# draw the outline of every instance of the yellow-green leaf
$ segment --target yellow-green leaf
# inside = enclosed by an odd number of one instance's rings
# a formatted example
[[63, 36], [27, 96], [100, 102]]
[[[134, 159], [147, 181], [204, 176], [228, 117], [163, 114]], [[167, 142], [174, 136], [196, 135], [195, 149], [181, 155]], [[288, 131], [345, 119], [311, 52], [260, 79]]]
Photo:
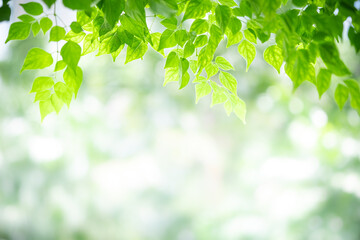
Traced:
[[27, 69], [41, 69], [45, 68], [49, 66], [53, 63], [53, 59], [51, 55], [45, 51], [39, 48], [32, 48], [28, 53], [25, 59], [24, 63], [20, 72], [21, 72]]

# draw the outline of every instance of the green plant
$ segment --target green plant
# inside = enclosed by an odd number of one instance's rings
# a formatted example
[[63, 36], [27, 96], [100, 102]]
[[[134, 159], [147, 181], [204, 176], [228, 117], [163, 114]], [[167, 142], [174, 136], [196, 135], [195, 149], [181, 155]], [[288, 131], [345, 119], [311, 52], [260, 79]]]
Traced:
[[[36, 93], [34, 101], [39, 101], [41, 119], [53, 111], [59, 112], [65, 103], [68, 107], [74, 96], [76, 97], [83, 79], [82, 69], [78, 65], [80, 57], [98, 50], [97, 55], [110, 54], [114, 60], [126, 46], [126, 63], [143, 57], [150, 46], [166, 58], [164, 86], [170, 82], [178, 82], [180, 90], [187, 86], [192, 78], [195, 85], [196, 101], [212, 92], [212, 105], [223, 103], [227, 113], [233, 112], [245, 123], [246, 104], [237, 95], [237, 79], [229, 72], [235, 68], [223, 57], [215, 55], [220, 42], [227, 38], [227, 47], [237, 44], [239, 53], [246, 61], [248, 70], [256, 55], [255, 45], [259, 42], [269, 42], [270, 46], [264, 52], [264, 59], [280, 73], [281, 66], [285, 63], [285, 72], [291, 79], [295, 89], [308, 80], [316, 86], [320, 97], [329, 88], [332, 75], [347, 77], [343, 82], [338, 83], [334, 96], [341, 110], [350, 96], [352, 107], [360, 113], [360, 89], [357, 81], [350, 78], [352, 74], [340, 58], [336, 43], [342, 39], [344, 20], [351, 18], [352, 23], [347, 34], [356, 52], [360, 51], [360, 10], [355, 6], [360, 1], [352, 0], [244, 0], [239, 1], [229, 0], [103, 0], [98, 1], [86, 0], [73, 1], [63, 0], [64, 6], [77, 11], [77, 19], [69, 25], [70, 30], [66, 31], [65, 26], [59, 26], [56, 11], [56, 0], [42, 0], [49, 8], [53, 6], [55, 23], [45, 13], [41, 4], [34, 2], [21, 4], [27, 14], [19, 16], [20, 21], [11, 24], [6, 42], [13, 40], [25, 40], [32, 30], [34, 36], [42, 30], [44, 34], [48, 32], [50, 41], [58, 42], [63, 41], [67, 42], [55, 53], [56, 62], [52, 55], [39, 48], [33, 48], [28, 53], [21, 71], [29, 69], [41, 69], [53, 66], [55, 71], [63, 71], [63, 80], [57, 81], [48, 76], [42, 76], [35, 79], [31, 92]], [[151, 32], [147, 22], [160, 22], [163, 27], [163, 32]], [[0, 11], [9, 11], [5, 1]]]

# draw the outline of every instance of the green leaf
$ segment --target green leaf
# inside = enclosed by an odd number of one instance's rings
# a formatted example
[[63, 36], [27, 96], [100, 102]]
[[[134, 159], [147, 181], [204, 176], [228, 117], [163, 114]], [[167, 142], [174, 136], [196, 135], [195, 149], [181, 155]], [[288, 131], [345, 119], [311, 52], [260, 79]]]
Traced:
[[85, 10], [90, 9], [90, 6], [92, 2], [91, 0], [63, 0], [63, 3], [65, 7], [75, 10]]
[[40, 101], [39, 104], [40, 111], [41, 117], [41, 121], [43, 121], [43, 120], [47, 115], [51, 113], [55, 110], [52, 104], [50, 99], [49, 99], [45, 101]]
[[184, 16], [182, 20], [183, 21], [188, 20], [186, 19], [191, 19], [204, 18], [206, 14], [207, 13], [211, 10], [212, 4], [210, 0], [190, 0], [186, 8]]
[[168, 68], [177, 67], [179, 66], [180, 62], [179, 58], [176, 52], [174, 51], [173, 51], [169, 53], [167, 57], [166, 62], [164, 69]]
[[308, 0], [294, 0], [292, 1], [295, 6], [299, 7], [303, 7], [307, 4]]
[[20, 72], [22, 72], [27, 69], [42, 69], [48, 67], [53, 64], [53, 59], [51, 55], [45, 51], [39, 48], [33, 48], [28, 52], [21, 70]]
[[182, 89], [188, 85], [190, 78], [190, 76], [188, 72], [185, 72], [182, 76], [180, 80], [180, 84], [179, 89]]
[[349, 91], [347, 87], [346, 86], [342, 84], [338, 84], [338, 85], [335, 91], [335, 100], [340, 109], [341, 110], [342, 110], [347, 100], [349, 95]]
[[161, 21], [160, 23], [168, 29], [172, 30], [176, 30], [177, 28], [177, 19], [174, 17], [170, 18], [168, 18]]
[[111, 55], [113, 59], [114, 63], [117, 57], [121, 52], [125, 46], [125, 44], [122, 44], [116, 51], [111, 53]]
[[282, 49], [280, 48], [276, 45], [273, 45], [269, 47], [264, 51], [264, 60], [269, 64], [273, 66], [278, 72], [280, 75], [280, 69], [282, 65], [284, 60], [282, 52]]
[[195, 75], [197, 73], [198, 65], [198, 61], [194, 60], [190, 60], [189, 62], [190, 64], [190, 68]]
[[323, 93], [329, 89], [331, 81], [331, 72], [326, 69], [321, 68], [319, 73], [317, 77], [316, 85], [319, 95], [319, 97], [320, 99], [323, 94]]
[[164, 56], [165, 54], [164, 55], [164, 50], [162, 50], [158, 51], [160, 42], [161, 34], [160, 32], [156, 32], [151, 34], [152, 43], [151, 45], [154, 50], [157, 51]]
[[186, 30], [179, 30], [175, 32], [175, 37], [176, 41], [179, 46], [183, 47], [186, 42], [187, 42], [189, 38], [188, 34]]
[[50, 98], [52, 104], [57, 114], [59, 113], [64, 104], [64, 102], [60, 99], [56, 93], [53, 93]]
[[187, 58], [193, 55], [193, 54], [195, 50], [195, 46], [189, 41], [188, 41], [185, 46], [184, 49], [184, 57]]
[[220, 72], [219, 78], [221, 83], [230, 91], [235, 94], [237, 93], [237, 82], [234, 76], [229, 73], [225, 72]]
[[7, 38], [5, 42], [6, 43], [11, 40], [23, 40], [29, 37], [31, 24], [30, 23], [20, 22], [15, 22], [10, 25], [9, 33]]
[[41, 92], [45, 90], [47, 90], [53, 87], [54, 86], [54, 82], [52, 78], [50, 77], [39, 77], [34, 80], [30, 93], [37, 92]]
[[108, 43], [108, 48], [107, 53], [112, 53], [118, 50], [121, 45], [124, 44], [121, 39], [121, 36], [117, 33], [119, 32], [115, 32], [110, 38], [109, 42]]
[[81, 26], [78, 22], [73, 21], [70, 25], [71, 30], [75, 33], [79, 33], [83, 31], [82, 27]]
[[359, 85], [357, 81], [353, 79], [347, 79], [349, 80], [344, 80], [344, 81], [347, 86], [348, 87], [351, 98], [351, 101], [350, 101], [352, 108], [354, 108], [360, 115], [360, 92]]
[[193, 83], [206, 83], [207, 81], [207, 80], [204, 76], [198, 75], [197, 75], [193, 81]]
[[60, 55], [61, 55], [63, 60], [67, 65], [69, 67], [74, 71], [76, 71], [76, 68], [80, 59], [81, 53], [81, 48], [77, 43], [70, 41], [69, 41], [61, 48]]
[[219, 0], [219, 2], [223, 5], [225, 5], [229, 7], [233, 7], [238, 6], [234, 1], [235, 0]]
[[144, 43], [140, 41], [138, 41], [132, 46], [128, 46], [127, 51], [125, 64], [137, 59], [142, 58], [145, 54], [147, 52], [148, 48], [147, 44]]
[[44, 34], [52, 27], [52, 21], [47, 17], [43, 17], [40, 21], [40, 26]]
[[360, 52], [360, 32], [358, 32], [356, 33], [354, 28], [352, 27], [350, 27], [348, 34], [349, 39], [352, 46], [354, 46], [355, 49], [357, 53]]
[[219, 86], [216, 82], [212, 81], [210, 81], [210, 84], [213, 90], [212, 96], [212, 100], [211, 107], [217, 104], [220, 104], [225, 102], [229, 99], [228, 98], [225, 91], [226, 91], [225, 89]]
[[163, 86], [165, 86], [170, 82], [175, 82], [179, 80], [180, 78], [180, 71], [179, 66], [175, 67], [166, 68], [165, 73], [165, 77], [164, 81]]
[[49, 90], [44, 90], [46, 91], [38, 92], [36, 93], [35, 97], [34, 102], [40, 101], [44, 101], [49, 100], [51, 95], [51, 91]]
[[160, 38], [160, 41], [158, 51], [159, 51], [166, 48], [170, 48], [176, 46], [177, 42], [176, 43], [175, 32], [172, 30], [166, 29], [162, 34]]
[[189, 61], [185, 58], [181, 58], [180, 60], [181, 66], [180, 64], [181, 70], [182, 75], [184, 75], [187, 71], [189, 68]]
[[80, 43], [84, 38], [87, 35], [84, 32], [74, 33], [71, 29], [65, 36], [64, 40], [67, 41], [71, 41], [76, 43]]
[[2, 2], [2, 6], [0, 8], [0, 22], [3, 21], [8, 21], [10, 20], [11, 10], [8, 4], [9, 0], [5, 0], [3, 1]]
[[309, 55], [307, 51], [303, 49], [301, 49], [296, 52], [296, 56], [295, 59], [290, 61], [286, 63], [285, 67], [285, 71], [292, 81], [293, 81], [294, 85], [294, 89], [296, 89], [302, 83], [307, 80], [315, 84], [316, 84], [315, 75], [315, 71], [314, 66], [310, 61]]
[[208, 64], [205, 68], [205, 70], [207, 74], [207, 79], [208, 79], [215, 75], [219, 72], [219, 67], [213, 63], [212, 62]]
[[35, 18], [27, 14], [24, 14], [20, 16], [17, 18], [24, 22], [29, 23], [34, 22], [35, 20]]
[[246, 106], [245, 102], [235, 95], [233, 93], [230, 97], [230, 100], [232, 104], [232, 109], [237, 117], [245, 124], [246, 124], [245, 115], [246, 117]]
[[84, 38], [83, 45], [83, 50], [82, 55], [85, 55], [95, 51], [95, 50], [99, 48], [99, 42], [98, 37], [97, 37], [93, 34], [89, 34]]
[[149, 0], [149, 4], [151, 9], [154, 13], [159, 14], [166, 17], [171, 17], [176, 14], [176, 13], [178, 9], [177, 1], [175, 0]]
[[244, 32], [245, 37], [247, 40], [256, 44], [257, 42], [256, 35], [254, 31], [250, 29], [246, 29]]
[[218, 5], [215, 10], [215, 15], [216, 21], [223, 33], [225, 32], [226, 28], [228, 25], [230, 21], [230, 18], [232, 13], [230, 7], [229, 7], [225, 5]]
[[228, 27], [234, 35], [240, 31], [242, 27], [242, 25], [241, 21], [237, 18], [233, 16], [234, 17], [231, 17], [229, 22]]
[[118, 21], [121, 13], [124, 11], [125, 7], [125, 0], [104, 0], [102, 8], [104, 15], [105, 18], [112, 28], [113, 28]]
[[34, 37], [37, 36], [38, 32], [39, 34], [40, 28], [40, 24], [38, 22], [34, 22], [31, 27], [32, 29], [32, 30]]
[[145, 5], [146, 5], [145, 1], [141, 0], [127, 0], [126, 2], [126, 6], [125, 11], [127, 15], [147, 29], [145, 13]]
[[225, 110], [228, 116], [230, 115], [233, 110], [232, 102], [230, 100], [230, 99], [226, 101], [224, 105]]
[[43, 0], [44, 3], [50, 8], [56, 1], [57, 0]]
[[65, 83], [61, 82], [57, 82], [54, 86], [54, 90], [58, 97], [69, 107], [72, 99], [72, 92]]
[[201, 47], [208, 43], [208, 37], [205, 35], [199, 35], [196, 39], [195, 38], [194, 45], [196, 48]]
[[233, 67], [224, 57], [218, 56], [215, 61], [218, 67], [224, 70], [231, 70], [235, 69]]
[[25, 4], [20, 4], [23, 8], [25, 11], [26, 12], [32, 15], [37, 15], [35, 16], [42, 14], [43, 12], [43, 8], [41, 4], [34, 2], [30, 2]]
[[243, 36], [242, 32], [238, 32], [235, 34], [234, 35], [231, 31], [227, 31], [226, 36], [227, 34], [227, 46], [226, 46], [227, 48], [233, 45], [239, 43], [243, 38]]
[[48, 41], [54, 41], [56, 42], [61, 40], [64, 39], [66, 33], [65, 29], [59, 26], [54, 26], [50, 31], [50, 40]]
[[197, 35], [202, 34], [208, 31], [209, 29], [209, 25], [207, 21], [203, 19], [196, 19], [192, 24], [190, 28], [190, 32], [196, 32]]
[[211, 93], [211, 89], [212, 90], [209, 84], [205, 82], [197, 84], [196, 84], [195, 88], [196, 96], [196, 102], [197, 104], [200, 99], [201, 98]]
[[321, 44], [320, 43], [319, 48], [321, 57], [328, 69], [338, 76], [343, 76], [348, 75], [351, 73], [350, 72], [343, 62], [341, 61], [338, 50], [334, 43], [330, 42], [326, 42]]
[[56, 63], [54, 72], [56, 72], [62, 70], [66, 67], [66, 63], [62, 60], [61, 60]]
[[63, 77], [66, 84], [71, 91], [75, 94], [75, 99], [77, 96], [77, 94], [80, 87], [82, 83], [83, 79], [83, 73], [81, 68], [79, 67], [76, 68], [76, 71], [75, 71], [71, 68], [68, 67], [64, 72]]
[[245, 40], [241, 42], [238, 47], [238, 51], [242, 57], [246, 60], [247, 64], [246, 70], [247, 72], [251, 64], [255, 58], [256, 54], [256, 50], [255, 46], [246, 40]]

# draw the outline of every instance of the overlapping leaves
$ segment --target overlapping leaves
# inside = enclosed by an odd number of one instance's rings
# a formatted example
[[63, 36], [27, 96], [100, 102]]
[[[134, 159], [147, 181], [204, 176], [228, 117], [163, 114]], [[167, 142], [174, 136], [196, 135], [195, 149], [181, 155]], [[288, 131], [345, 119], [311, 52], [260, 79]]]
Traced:
[[[221, 56], [216, 56], [216, 50], [225, 38], [229, 49], [235, 44], [239, 54], [246, 60], [246, 72], [255, 60], [258, 44], [268, 42], [262, 58], [280, 73], [283, 65], [285, 72], [291, 79], [296, 90], [305, 80], [315, 84], [320, 97], [330, 88], [332, 75], [347, 77], [351, 74], [340, 56], [335, 42], [341, 40], [343, 31], [343, 22], [350, 17], [353, 21], [347, 36], [357, 52], [360, 48], [359, 44], [360, 34], [360, 12], [355, 6], [355, 1], [331, 0], [316, 1], [282, 0], [241, 0], [239, 4], [232, 0], [104, 0], [97, 1], [89, 0], [72, 1], [63, 0], [63, 4], [70, 9], [77, 10], [77, 17], [65, 31], [65, 26], [54, 25], [50, 16], [45, 14], [46, 10], [41, 4], [34, 2], [21, 4], [26, 14], [19, 16], [19, 21], [12, 24], [6, 41], [26, 39], [32, 31], [34, 36], [41, 30], [45, 35], [48, 31], [49, 40], [63, 46], [56, 57], [41, 49], [35, 48], [29, 51], [21, 71], [28, 69], [42, 69], [54, 65], [55, 73], [64, 72], [61, 80], [43, 76], [36, 79], [31, 92], [36, 93], [35, 100], [39, 102], [42, 119], [48, 114], [54, 111], [58, 113], [64, 104], [69, 106], [72, 98], [77, 95], [82, 82], [83, 74], [78, 64], [82, 56], [94, 52], [98, 55], [109, 54], [114, 61], [125, 48], [125, 64], [143, 58], [150, 46], [166, 58], [164, 85], [177, 81], [180, 89], [184, 88], [192, 81], [195, 86], [196, 102], [212, 92], [211, 105], [222, 104], [229, 115], [232, 111], [245, 123], [246, 105], [237, 95], [237, 80], [232, 72], [234, 68], [228, 60]], [[334, 93], [337, 104], [342, 108], [350, 96], [350, 105], [360, 112], [359, 89], [356, 79], [348, 79], [338, 85]], [[163, 28], [161, 32], [152, 32], [148, 21], [150, 17]], [[51, 7], [57, 0], [43, 0], [47, 7]], [[319, 58], [323, 68], [318, 69]], [[59, 61], [53, 62], [60, 57]]]

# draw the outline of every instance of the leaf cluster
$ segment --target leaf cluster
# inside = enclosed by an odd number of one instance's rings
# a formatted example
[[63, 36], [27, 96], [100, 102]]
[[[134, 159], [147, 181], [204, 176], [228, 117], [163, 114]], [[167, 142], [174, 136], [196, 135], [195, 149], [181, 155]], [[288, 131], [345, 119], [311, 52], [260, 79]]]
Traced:
[[[257, 55], [257, 45], [266, 43], [267, 47], [262, 58], [279, 73], [282, 67], [293, 83], [295, 90], [306, 80], [316, 85], [320, 97], [330, 88], [332, 75], [347, 78], [338, 84], [333, 97], [341, 109], [351, 95], [351, 106], [360, 113], [360, 94], [358, 82], [352, 78], [351, 73], [341, 59], [336, 43], [342, 40], [344, 31], [343, 24], [345, 20], [351, 19], [352, 23], [347, 33], [348, 37], [356, 52], [360, 51], [360, 12], [355, 6], [356, 0], [216, 0], [102, 0], [94, 2], [90, 0], [81, 0], [77, 1], [63, 0], [64, 6], [77, 12], [77, 18], [68, 26], [60, 26], [49, 18], [41, 4], [34, 2], [21, 4], [26, 14], [19, 16], [19, 21], [11, 24], [6, 42], [26, 39], [32, 31], [35, 37], [41, 30], [45, 34], [49, 31], [48, 40], [62, 44], [61, 50], [56, 55], [56, 60], [60, 56], [61, 60], [53, 61], [53, 56], [41, 49], [35, 48], [29, 51], [21, 71], [29, 69], [41, 69], [54, 65], [54, 71], [63, 71], [63, 79], [58, 81], [46, 76], [36, 78], [31, 92], [36, 93], [35, 101], [39, 101], [42, 119], [48, 114], [54, 111], [59, 112], [64, 104], [69, 106], [72, 98], [76, 97], [82, 82], [83, 74], [78, 64], [81, 57], [96, 51], [98, 55], [110, 54], [114, 61], [121, 52], [126, 50], [125, 64], [138, 59], [142, 59], [150, 47], [166, 58], [164, 84], [177, 81], [180, 89], [184, 89], [191, 81], [195, 86], [196, 102], [211, 93], [211, 105], [222, 104], [228, 114], [233, 112], [245, 123], [246, 106], [237, 93], [237, 80], [231, 72], [235, 69], [230, 62], [216, 52], [221, 42], [226, 40], [228, 49], [235, 44], [239, 54], [246, 62], [247, 72]], [[163, 29], [159, 32], [153, 32], [149, 26], [150, 20], [160, 24]], [[57, 0], [42, 0], [48, 8], [54, 7]], [[59, 17], [54, 13], [55, 20]]]

